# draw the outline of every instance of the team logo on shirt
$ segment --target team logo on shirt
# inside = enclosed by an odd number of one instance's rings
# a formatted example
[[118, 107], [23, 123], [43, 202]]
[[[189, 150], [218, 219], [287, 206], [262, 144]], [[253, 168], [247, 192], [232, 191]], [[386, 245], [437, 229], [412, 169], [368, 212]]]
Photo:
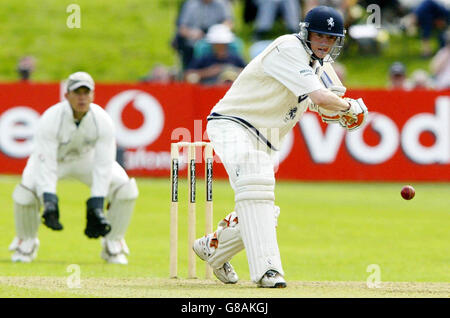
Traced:
[[334, 27], [334, 21], [333, 17], [329, 17], [331, 18], [327, 19], [328, 26], [328, 30], [331, 30], [332, 27]]
[[286, 122], [290, 120], [293, 120], [296, 116], [298, 109], [298, 108], [299, 107], [295, 106], [291, 108], [290, 109], [285, 116], [284, 121]]

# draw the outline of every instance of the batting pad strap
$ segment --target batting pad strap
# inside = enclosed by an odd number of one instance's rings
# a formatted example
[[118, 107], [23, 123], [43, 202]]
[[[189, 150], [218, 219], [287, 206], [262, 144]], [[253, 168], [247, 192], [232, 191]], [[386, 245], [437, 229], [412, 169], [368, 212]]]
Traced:
[[274, 193], [275, 181], [273, 177], [255, 176], [243, 176], [236, 181], [235, 186], [235, 201], [237, 202], [245, 200], [265, 200], [274, 201], [275, 197]]

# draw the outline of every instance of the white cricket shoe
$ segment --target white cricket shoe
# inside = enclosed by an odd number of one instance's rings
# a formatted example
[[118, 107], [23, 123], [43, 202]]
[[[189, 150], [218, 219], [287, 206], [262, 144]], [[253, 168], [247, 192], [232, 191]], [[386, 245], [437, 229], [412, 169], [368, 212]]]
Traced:
[[225, 262], [222, 267], [213, 270], [214, 275], [221, 281], [226, 284], [234, 284], [238, 282], [238, 276], [233, 267], [229, 262]]
[[287, 285], [282, 275], [276, 271], [274, 270], [268, 270], [264, 275], [258, 283], [257, 282], [258, 287], [267, 288], [283, 288], [287, 287]]
[[[209, 234], [205, 236], [196, 240], [193, 245], [193, 249], [196, 254], [200, 258], [204, 261], [206, 261], [214, 254], [215, 248], [210, 246], [210, 244], [213, 234]], [[214, 275], [222, 282], [226, 284], [235, 284], [238, 280], [238, 276], [233, 267], [228, 261], [220, 267], [213, 270]]]
[[124, 239], [116, 240], [110, 240], [102, 238], [102, 247], [101, 258], [105, 260], [109, 263], [114, 264], [127, 265], [128, 261], [126, 255], [129, 255], [129, 250], [127, 245]]
[[18, 262], [29, 263], [33, 261], [37, 256], [38, 249], [40, 243], [38, 238], [25, 239], [21, 239], [16, 236], [11, 244], [10, 243], [9, 250], [14, 252], [11, 258], [12, 262]]

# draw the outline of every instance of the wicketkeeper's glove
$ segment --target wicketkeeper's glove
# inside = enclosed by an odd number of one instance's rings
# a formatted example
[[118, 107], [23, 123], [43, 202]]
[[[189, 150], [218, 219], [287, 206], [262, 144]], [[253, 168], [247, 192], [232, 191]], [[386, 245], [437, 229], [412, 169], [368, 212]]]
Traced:
[[42, 216], [43, 222], [46, 226], [53, 230], [57, 230], [58, 231], [63, 229], [63, 225], [59, 221], [59, 215], [58, 198], [56, 194], [50, 193], [44, 193], [43, 195], [44, 207], [44, 211]]
[[104, 197], [91, 197], [87, 202], [87, 224], [85, 230], [85, 234], [90, 238], [97, 238], [100, 236], [104, 236], [111, 231], [111, 225], [105, 217], [103, 211]]

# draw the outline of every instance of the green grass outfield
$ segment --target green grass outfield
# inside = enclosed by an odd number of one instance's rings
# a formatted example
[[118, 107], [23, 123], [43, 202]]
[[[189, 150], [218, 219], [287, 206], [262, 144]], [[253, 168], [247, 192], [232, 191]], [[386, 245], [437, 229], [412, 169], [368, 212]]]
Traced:
[[[89, 195], [89, 189], [84, 185], [70, 181], [60, 181], [58, 188], [63, 232], [54, 232], [42, 226], [39, 231], [41, 245], [37, 259], [31, 264], [11, 264], [8, 247], [14, 235], [12, 192], [19, 177], [0, 176], [0, 234], [0, 297], [278, 297], [450, 297], [450, 231], [450, 184], [415, 183], [416, 197], [410, 201], [403, 200], [400, 195], [401, 183], [311, 183], [277, 182], [276, 200], [281, 209], [278, 230], [278, 239], [288, 286], [285, 290], [258, 289], [250, 282], [245, 251], [239, 254], [231, 261], [240, 277], [238, 285], [224, 285], [216, 280], [204, 280], [204, 264], [197, 260], [198, 279], [187, 279], [187, 255], [186, 202], [187, 192], [184, 180], [180, 185], [179, 279], [169, 279], [169, 207], [170, 185], [168, 179], [138, 179], [140, 194], [126, 239], [131, 251], [128, 266], [106, 264], [100, 257], [100, 241], [84, 237], [85, 215], [85, 201]], [[233, 193], [226, 181], [218, 180], [214, 182], [214, 224], [233, 209]], [[198, 181], [197, 236], [203, 235], [203, 181]], [[381, 282], [378, 288], [368, 288], [366, 282], [372, 273], [366, 271], [371, 264], [379, 265]], [[67, 269], [72, 263], [80, 267], [81, 288], [69, 288], [67, 283], [73, 273]]]

